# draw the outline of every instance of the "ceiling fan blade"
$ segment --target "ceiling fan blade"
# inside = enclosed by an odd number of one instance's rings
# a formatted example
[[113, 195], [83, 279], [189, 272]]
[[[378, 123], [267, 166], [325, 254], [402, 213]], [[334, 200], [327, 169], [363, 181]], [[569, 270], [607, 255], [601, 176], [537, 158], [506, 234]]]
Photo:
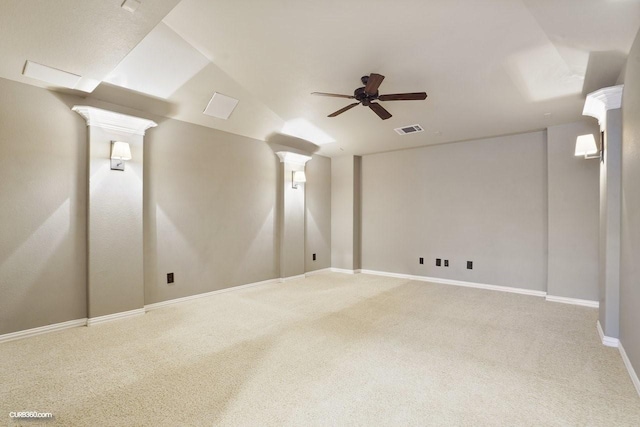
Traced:
[[341, 114], [350, 109], [360, 104], [358, 103], [360, 102], [356, 102], [345, 107], [327, 116], [330, 117], [335, 117], [340, 114]]
[[369, 76], [367, 83], [365, 87], [365, 93], [370, 94], [375, 94], [385, 77], [381, 75], [373, 73]]
[[407, 100], [423, 100], [427, 98], [427, 94], [424, 92], [420, 92], [416, 93], [406, 93], [396, 94], [380, 95], [377, 100], [384, 101]]
[[368, 106], [383, 120], [389, 119], [389, 118], [393, 116], [384, 108], [379, 104], [377, 103], [372, 103]]
[[313, 92], [310, 94], [315, 95], [322, 96], [335, 97], [351, 99], [352, 99], [356, 98], [354, 96], [338, 94], [329, 93], [317, 92]]

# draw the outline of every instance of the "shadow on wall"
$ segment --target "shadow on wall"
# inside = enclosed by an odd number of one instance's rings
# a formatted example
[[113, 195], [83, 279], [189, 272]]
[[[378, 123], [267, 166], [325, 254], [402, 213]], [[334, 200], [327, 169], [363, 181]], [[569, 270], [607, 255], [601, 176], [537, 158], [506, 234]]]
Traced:
[[322, 233], [322, 228], [319, 223], [315, 218], [314, 213], [311, 209], [306, 209], [306, 215], [307, 233], [312, 235], [319, 236], [321, 240], [319, 247], [330, 247], [330, 242], [326, 237], [330, 237], [330, 233], [326, 235]]
[[[0, 264], [0, 292], [4, 301], [7, 305], [2, 311], [0, 318], [3, 324], [10, 324], [20, 317], [20, 313], [28, 312], [30, 316], [41, 318], [45, 311], [40, 305], [57, 293], [56, 283], [63, 279], [57, 272], [61, 265], [65, 265], [65, 257], [70, 249], [62, 247], [69, 243], [72, 225], [71, 204], [68, 198], [23, 242], [8, 256]], [[53, 323], [55, 319], [39, 318], [41, 324]], [[54, 283], [44, 288], [37, 285], [41, 283]]]
[[[16, 82], [2, 81], [3, 102], [0, 108], [0, 141], [0, 192], [2, 199], [0, 206], [0, 299], [0, 334], [7, 333], [79, 318], [86, 317], [86, 127], [82, 118], [70, 110], [57, 94]], [[38, 116], [38, 125], [34, 126], [33, 119]]]
[[[145, 185], [144, 208], [145, 234], [145, 295], [147, 304], [172, 298], [206, 292], [233, 286], [275, 278], [277, 274], [277, 259], [273, 249], [277, 238], [275, 214], [277, 195], [278, 159], [264, 142], [178, 121], [170, 120], [147, 134], [145, 154]], [[176, 273], [176, 286], [168, 288], [164, 279], [165, 274], [170, 272]]]

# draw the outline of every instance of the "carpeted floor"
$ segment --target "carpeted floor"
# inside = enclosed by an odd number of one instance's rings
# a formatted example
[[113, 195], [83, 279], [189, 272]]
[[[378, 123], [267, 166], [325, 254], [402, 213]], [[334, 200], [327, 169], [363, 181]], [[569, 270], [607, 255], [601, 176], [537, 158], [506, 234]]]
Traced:
[[[640, 426], [640, 401], [617, 350], [600, 345], [595, 326], [597, 315], [596, 309], [546, 302], [542, 298], [373, 276], [326, 273], [308, 278], [225, 293], [163, 308], [142, 316], [0, 344], [0, 425], [130, 426], [225, 425], [350, 425], [424, 425]], [[54, 413], [55, 420], [14, 422], [8, 412], [25, 410]]]

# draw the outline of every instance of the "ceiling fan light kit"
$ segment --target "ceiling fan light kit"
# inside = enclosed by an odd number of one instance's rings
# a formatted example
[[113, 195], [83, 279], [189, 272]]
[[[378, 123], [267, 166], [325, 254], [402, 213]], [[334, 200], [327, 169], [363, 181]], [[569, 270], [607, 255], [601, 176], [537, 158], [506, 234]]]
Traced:
[[424, 92], [404, 93], [396, 94], [380, 95], [378, 89], [385, 77], [379, 74], [371, 73], [370, 75], [361, 77], [361, 81], [364, 86], [356, 89], [353, 96], [321, 92], [313, 92], [312, 95], [335, 97], [350, 99], [354, 99], [359, 102], [353, 103], [335, 112], [328, 115], [328, 117], [335, 117], [343, 113], [360, 104], [367, 106], [379, 116], [383, 121], [393, 116], [380, 104], [376, 101], [425, 100], [428, 95]]

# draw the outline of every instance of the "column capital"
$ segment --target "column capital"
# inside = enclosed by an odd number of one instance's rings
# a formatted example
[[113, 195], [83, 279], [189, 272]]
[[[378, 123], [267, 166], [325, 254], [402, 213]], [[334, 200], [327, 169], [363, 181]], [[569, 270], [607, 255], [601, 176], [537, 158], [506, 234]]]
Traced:
[[281, 163], [287, 163], [304, 167], [306, 163], [313, 157], [292, 152], [284, 151], [278, 151], [276, 153], [280, 159]]
[[619, 85], [615, 86], [603, 88], [588, 94], [586, 98], [583, 111], [583, 115], [595, 117], [602, 126], [606, 121], [606, 113], [608, 110], [621, 108], [622, 96], [624, 85]]
[[154, 121], [124, 114], [89, 106], [77, 105], [71, 109], [79, 114], [86, 120], [87, 126], [93, 126], [111, 130], [139, 135], [145, 135], [146, 130], [157, 125]]

